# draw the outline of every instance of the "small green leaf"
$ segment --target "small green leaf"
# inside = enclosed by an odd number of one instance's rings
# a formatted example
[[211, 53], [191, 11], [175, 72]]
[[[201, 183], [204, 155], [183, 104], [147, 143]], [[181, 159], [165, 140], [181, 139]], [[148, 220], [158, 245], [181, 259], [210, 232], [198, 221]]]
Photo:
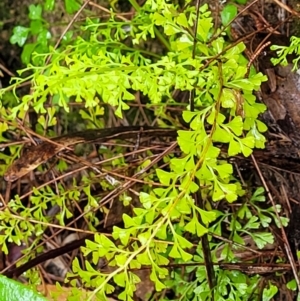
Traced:
[[189, 232], [193, 234], [197, 233], [196, 232], [196, 222], [195, 218], [191, 218], [193, 219], [185, 225], [184, 229]]
[[246, 157], [250, 156], [253, 150], [252, 149], [254, 146], [254, 138], [251, 136], [247, 136], [249, 137], [242, 138], [240, 139], [236, 137], [232, 137], [232, 141], [231, 139], [229, 146], [228, 151], [229, 156], [233, 156], [241, 152], [242, 152], [245, 157]]
[[170, 257], [175, 258], [181, 258], [181, 256], [178, 249], [178, 245], [175, 243], [172, 248], [169, 254]]
[[162, 15], [157, 13], [156, 11], [153, 15], [153, 18], [152, 16], [154, 23], [155, 21], [155, 25], [160, 26], [165, 24], [167, 20], [166, 17], [162, 16]]
[[43, 45], [47, 45], [48, 44], [48, 40], [51, 38], [51, 34], [48, 30], [44, 29], [41, 31], [40, 31], [37, 37], [37, 42]]
[[42, 6], [40, 4], [36, 5], [31, 4], [29, 7], [29, 15], [28, 15], [30, 20], [40, 20], [42, 17]]
[[272, 300], [275, 295], [276, 295], [278, 291], [278, 287], [274, 285], [269, 281], [269, 288], [264, 288], [263, 292], [263, 296], [262, 301], [268, 301]]
[[185, 14], [184, 13], [180, 13], [176, 19], [177, 23], [182, 26], [185, 27], [189, 27], [188, 22], [188, 21]]
[[196, 173], [197, 178], [201, 180], [211, 181], [215, 179], [216, 176], [215, 175], [212, 170], [206, 162], [204, 162], [202, 166]]
[[198, 191], [199, 187], [193, 180], [192, 182], [189, 174], [187, 174], [183, 179], [181, 184], [180, 186], [180, 190], [186, 190], [187, 192], [191, 192], [193, 193], [197, 191]]
[[[280, 219], [281, 223], [283, 226], [283, 227], [287, 227], [289, 223], [289, 218], [283, 217], [281, 215]], [[275, 222], [278, 228], [281, 228], [281, 226], [278, 222], [278, 221], [276, 217]]]
[[219, 38], [215, 40], [212, 43], [212, 47], [214, 48], [214, 52], [217, 53], [221, 53], [223, 49], [224, 44], [224, 40], [223, 38]]
[[252, 200], [257, 201], [263, 202], [264, 200], [265, 202], [265, 196], [263, 194], [265, 193], [265, 189], [262, 187], [258, 187], [253, 194], [251, 198], [251, 202]]
[[240, 136], [242, 133], [243, 128], [243, 124], [242, 117], [240, 116], [235, 116], [226, 126], [232, 130], [235, 135]]
[[179, 145], [181, 149], [184, 153], [192, 156], [193, 155], [197, 152], [197, 150], [195, 146], [195, 138], [196, 132], [192, 131], [187, 131], [179, 130], [177, 140]]
[[232, 247], [230, 247], [226, 244], [221, 252], [220, 260], [221, 258], [221, 260], [230, 261], [230, 260], [235, 258], [235, 256], [232, 250]]
[[[147, 212], [145, 216], [145, 219], [148, 224], [153, 224], [153, 222], [156, 217], [155, 211], [153, 210], [147, 210]], [[141, 218], [144, 216], [140, 215], [140, 219]], [[141, 224], [140, 222], [139, 226]]]
[[167, 24], [169, 23], [165, 24], [164, 29], [165, 34], [169, 36], [171, 36], [175, 34], [180, 32], [180, 30], [176, 28], [173, 24]]
[[259, 131], [263, 133], [264, 131], [265, 133], [268, 129], [268, 128], [264, 123], [259, 120], [256, 120], [256, 124]]
[[196, 228], [197, 236], [200, 237], [207, 233], [208, 233], [208, 229], [206, 228], [201, 224], [200, 223], [199, 221], [196, 221]]
[[247, 91], [252, 91], [254, 89], [254, 85], [247, 79], [237, 79], [226, 83], [226, 87], [232, 88], [235, 89], [241, 89]]
[[250, 136], [246, 137], [239, 140], [243, 143], [242, 144], [250, 148], [254, 148], [255, 144], [254, 137]]
[[266, 245], [267, 244], [273, 244], [274, 242], [274, 238], [272, 234], [273, 233], [260, 232], [262, 233], [255, 233], [253, 232], [250, 234], [256, 244], [259, 249], [263, 249]]
[[175, 175], [169, 172], [165, 171], [161, 169], [156, 169], [156, 172], [159, 179], [161, 183], [167, 186], [169, 186], [171, 182], [171, 181], [174, 177]]
[[[157, 253], [156, 256], [156, 263], [159, 265], [168, 265], [169, 263], [169, 259], [164, 256], [161, 255]], [[158, 252], [164, 252], [165, 254], [167, 247], [167, 245], [165, 244], [159, 244], [164, 246], [163, 247], [158, 249]], [[166, 271], [166, 276], [167, 274], [167, 269]]]
[[233, 170], [232, 165], [228, 163], [229, 164], [225, 163], [227, 164], [218, 165], [213, 168], [217, 171], [218, 175], [221, 179], [225, 179], [229, 177], [231, 174], [232, 176]]
[[149, 195], [149, 194], [144, 192], [140, 192], [140, 200], [143, 205], [144, 208], [146, 209], [150, 209], [153, 203], [156, 199], [155, 196]]
[[181, 198], [178, 202], [176, 206], [176, 208], [180, 213], [185, 214], [190, 214], [191, 212], [191, 205], [187, 198], [186, 197], [182, 197], [184, 198]]
[[273, 220], [269, 217], [259, 212], [258, 215], [259, 218], [263, 227], [265, 227], [265, 228], [269, 226], [269, 225], [272, 221]]
[[218, 158], [219, 155], [221, 151], [221, 149], [212, 145], [211, 143], [207, 151], [207, 157], [212, 159], [217, 158]]
[[226, 143], [230, 142], [232, 135], [230, 133], [223, 129], [218, 125], [217, 124], [216, 129], [213, 135], [213, 141], [219, 142]]
[[116, 284], [121, 287], [125, 287], [125, 274], [123, 273], [118, 273], [120, 274], [116, 274], [113, 278]]
[[182, 248], [190, 248], [194, 245], [193, 244], [183, 237], [179, 235], [177, 235], [176, 238], [178, 241], [181, 249]]
[[184, 34], [180, 37], [180, 38], [175, 41], [175, 43], [177, 51], [181, 51], [187, 48], [192, 46], [193, 45], [192, 41], [188, 35]]
[[12, 44], [16, 44], [16, 43], [21, 47], [24, 45], [27, 39], [30, 29], [22, 26], [15, 26], [13, 30], [13, 34], [10, 39], [10, 41]]
[[247, 223], [244, 228], [247, 229], [258, 229], [260, 225], [261, 224], [256, 221], [258, 221], [258, 217], [256, 216], [251, 216], [251, 217]]
[[55, 0], [45, 0], [44, 5], [44, 9], [47, 11], [52, 11], [54, 8]]
[[152, 269], [152, 271], [150, 275], [150, 279], [155, 283], [155, 289], [158, 291], [160, 291], [166, 288], [166, 287], [158, 278], [156, 274], [154, 269]]
[[[253, 84], [253, 89], [256, 90], [260, 89], [261, 83], [267, 81], [268, 79], [266, 75], [263, 75], [260, 71], [259, 73], [252, 75], [249, 77], [249, 81]], [[247, 90], [246, 88], [245, 90]]]
[[252, 136], [255, 140], [255, 147], [260, 148], [265, 148], [266, 139], [256, 128], [256, 126], [253, 126], [251, 130], [247, 133], [247, 137], [251, 137]]
[[[129, 301], [134, 301], [132, 297], [133, 295], [132, 287], [127, 285], [126, 290], [125, 290], [121, 293], [118, 295], [118, 300]], [[108, 298], [104, 295], [102, 296], [101, 296], [100, 300], [104, 300], [106, 301], [107, 299]]]
[[208, 232], [208, 229], [204, 227], [204, 226], [200, 224], [196, 217], [194, 216], [190, 222], [186, 224], [187, 225], [183, 228], [187, 231], [193, 234], [197, 233], [197, 236], [200, 237], [204, 235], [204, 234]]
[[179, 174], [183, 173], [184, 169], [185, 171], [186, 162], [188, 158], [187, 156], [183, 158], [173, 158], [170, 160], [171, 166], [173, 171]]
[[[241, 283], [237, 282], [234, 284], [238, 291], [241, 295], [245, 295], [247, 291], [248, 286], [249, 285], [245, 283]], [[247, 281], [246, 278], [245, 281]]]
[[[216, 114], [216, 110], [214, 109], [213, 108], [210, 114], [207, 118], [207, 122], [212, 125], [213, 124], [215, 123], [215, 119], [218, 124], [222, 124], [226, 118], [227, 117], [219, 112], [218, 113], [218, 114]], [[217, 115], [217, 119], [216, 116]]]
[[246, 73], [247, 73], [247, 69], [248, 70], [246, 66], [238, 66], [236, 70], [234, 71], [236, 71], [234, 77], [234, 79], [237, 79], [244, 78]]
[[214, 189], [213, 194], [213, 199], [214, 201], [218, 201], [224, 198], [229, 202], [232, 202], [236, 200], [237, 198], [237, 192], [236, 194], [237, 186], [234, 184], [229, 184], [221, 183], [217, 181], [215, 181]]
[[[222, 94], [220, 99], [223, 108], [233, 108], [235, 106], [235, 102], [236, 102], [234, 94], [232, 90], [227, 88], [223, 88], [222, 90]], [[209, 120], [208, 122], [210, 123]]]
[[233, 241], [238, 243], [242, 245], [245, 245], [245, 242], [243, 238], [235, 232], [234, 231], [233, 240]]
[[80, 4], [75, 0], [64, 0], [67, 13], [69, 14], [73, 14], [73, 13], [78, 11], [80, 7]]
[[28, 64], [30, 63], [31, 57], [34, 50], [36, 46], [36, 44], [28, 43], [23, 47], [23, 50], [21, 56], [22, 62], [27, 65]]
[[116, 254], [114, 257], [114, 258], [116, 262], [119, 267], [124, 266], [125, 262], [126, 264], [127, 256], [124, 254]]
[[199, 114], [199, 112], [183, 111], [182, 116], [185, 122], [190, 123], [192, 119], [198, 116]]
[[133, 219], [134, 218], [132, 218], [128, 215], [124, 213], [122, 217], [123, 217], [124, 224], [125, 228], [128, 228], [136, 226], [136, 224]]
[[227, 25], [236, 17], [237, 13], [237, 7], [235, 5], [229, 4], [223, 8], [223, 9], [221, 13], [221, 20], [223, 25], [225, 26]]
[[123, 245], [127, 245], [130, 237], [130, 230], [120, 228], [116, 226], [114, 226], [113, 229], [113, 234], [112, 234], [114, 239], [120, 239]]
[[229, 144], [228, 153], [229, 156], [234, 156], [240, 153], [241, 151], [241, 147], [239, 143], [232, 137], [232, 138]]
[[36, 35], [42, 31], [43, 29], [43, 25], [41, 21], [39, 20], [32, 20], [30, 23], [30, 28], [31, 34]]
[[212, 18], [204, 18], [206, 19], [201, 19], [198, 21], [197, 34], [198, 34], [201, 41], [206, 42], [210, 37], [210, 31], [213, 27], [213, 25]]
[[159, 229], [156, 234], [156, 237], [160, 239], [165, 240], [167, 237], [167, 224], [163, 224]]
[[137, 258], [137, 261], [142, 264], [144, 265], [148, 265], [152, 263], [150, 259], [147, 251], [143, 252], [145, 253], [139, 253], [136, 258]]
[[147, 232], [140, 233], [138, 236], [138, 238], [142, 245], [146, 245], [149, 241], [151, 234], [151, 232], [149, 231], [145, 231]]
[[296, 291], [297, 289], [297, 284], [295, 279], [292, 279], [292, 280], [288, 282], [286, 286], [287, 286], [287, 288], [293, 291]]
[[213, 201], [216, 201], [214, 202], [222, 200], [225, 196], [224, 192], [220, 188], [218, 184], [215, 184], [214, 187], [213, 195], [212, 197]]
[[197, 208], [197, 211], [200, 213], [201, 217], [202, 220], [205, 225], [207, 225], [212, 222], [216, 219], [216, 212], [212, 211], [206, 211], [199, 208]]
[[33, 291], [29, 288], [22, 284], [14, 280], [8, 278], [4, 276], [0, 275], [0, 300], [3, 301], [47, 301], [47, 299], [41, 295]]
[[184, 249], [179, 248], [180, 254], [181, 254], [181, 258], [186, 262], [191, 260], [193, 257], [194, 256], [190, 254], [183, 250]]
[[95, 242], [98, 243], [98, 248], [100, 248], [100, 247], [109, 250], [107, 249], [114, 248], [115, 248], [115, 244], [108, 238], [105, 235], [101, 234], [95, 234]]

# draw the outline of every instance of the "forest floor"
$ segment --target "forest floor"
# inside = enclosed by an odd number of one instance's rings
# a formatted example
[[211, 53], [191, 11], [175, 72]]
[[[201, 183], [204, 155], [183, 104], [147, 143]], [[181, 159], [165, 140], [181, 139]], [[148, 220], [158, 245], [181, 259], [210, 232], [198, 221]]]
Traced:
[[[265, 252], [269, 252], [268, 260], [261, 259], [261, 266], [267, 266], [274, 262], [270, 260], [273, 254], [275, 259], [278, 258], [278, 250], [285, 252], [283, 245], [287, 242], [295, 256], [300, 240], [300, 105], [300, 75], [296, 72], [292, 72], [292, 62], [287, 66], [273, 66], [270, 59], [276, 55], [270, 49], [270, 45], [288, 45], [290, 35], [298, 35], [300, 19], [299, 8], [296, 0], [287, 4], [288, 8], [278, 0], [274, 1], [258, 0], [243, 5], [238, 5], [239, 16], [235, 21], [232, 27], [233, 40], [244, 38], [243, 40], [247, 47], [246, 56], [253, 61], [257, 69], [268, 76], [268, 82], [264, 83], [257, 97], [267, 106], [268, 110], [261, 118], [268, 126], [269, 130], [267, 134], [268, 141], [266, 150], [259, 150], [255, 152], [252, 161], [241, 158], [236, 158], [235, 165], [238, 174], [242, 181], [257, 187], [262, 185], [267, 189], [270, 199], [269, 204], [273, 202], [282, 206], [283, 215], [290, 218], [291, 222], [286, 231], [287, 237], [283, 237], [281, 232], [275, 228], [270, 228], [276, 238], [275, 243]], [[20, 16], [27, 13], [23, 9], [19, 10], [12, 5], [13, 1], [0, 3], [0, 12], [9, 11], [11, 16], [0, 15], [4, 20], [0, 43], [0, 69], [3, 74], [2, 85], [7, 87], [10, 77], [22, 66], [20, 58], [21, 51], [17, 46], [9, 44], [9, 39], [13, 27], [21, 22]], [[266, 278], [274, 282], [281, 289], [276, 300], [294, 300], [295, 296], [285, 285], [289, 279], [293, 279], [293, 273], [286, 274], [281, 277], [275, 277], [276, 270], [272, 271], [268, 270]], [[44, 278], [52, 284], [57, 279], [62, 281], [62, 276], [58, 274], [59, 266], [64, 266], [63, 270], [69, 270], [71, 266], [65, 267], [65, 262], [53, 261], [44, 264]], [[145, 280], [138, 290], [139, 300], [143, 300], [143, 296], [153, 288], [152, 284]], [[216, 1], [209, 1], [216, 18], [221, 8], [215, 6]], [[121, 208], [115, 208], [115, 216], [110, 216], [110, 220], [119, 220]], [[112, 117], [110, 125], [118, 125]], [[271, 43], [266, 47], [260, 47], [270, 41]], [[1, 5], [7, 5], [2, 10]], [[70, 257], [67, 262], [72, 262]], [[144, 277], [142, 271], [140, 277]], [[48, 245], [49, 249], [54, 247]], [[57, 262], [58, 267], [54, 267]]]

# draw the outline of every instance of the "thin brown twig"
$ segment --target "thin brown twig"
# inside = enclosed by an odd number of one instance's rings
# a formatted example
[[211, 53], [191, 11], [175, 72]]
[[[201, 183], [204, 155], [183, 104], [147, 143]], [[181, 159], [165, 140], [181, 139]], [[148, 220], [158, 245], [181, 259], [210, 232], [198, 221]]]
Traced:
[[272, 43], [269, 41], [267, 42], [259, 47], [260, 48], [257, 48], [252, 56], [249, 60], [248, 64], [247, 65], [247, 74], [246, 72], [245, 77], [248, 77], [250, 70], [250, 68], [254, 61], [260, 54], [263, 50], [264, 49]]
[[143, 106], [141, 102], [140, 92], [138, 90], [136, 93], [136, 97], [135, 97], [140, 114], [141, 113], [144, 120], [143, 121], [148, 125], [150, 125], [150, 122], [146, 114]]
[[0, 69], [4, 71], [6, 73], [12, 77], [13, 77], [16, 75], [9, 70], [2, 64], [0, 62]]
[[[91, 0], [86, 0], [82, 5], [81, 7], [76, 13], [73, 17], [72, 19], [63, 31], [61, 35], [56, 43], [54, 47], [54, 50], [58, 47], [62, 40], [65, 35], [70, 28], [86, 6], [90, 1]], [[52, 54], [50, 54], [47, 58], [45, 64], [46, 65], [48, 65], [52, 57]]]
[[285, 202], [287, 205], [289, 213], [291, 214], [292, 210], [291, 206], [287, 193], [285, 186], [281, 183], [281, 186], [280, 186], [282, 194], [284, 198]]
[[290, 7], [278, 0], [273, 0], [276, 4], [284, 9], [290, 13], [295, 16], [300, 17], [300, 13], [299, 13], [292, 9]]
[[[112, 13], [112, 12], [104, 7], [98, 4], [91, 1], [89, 1], [89, 5], [93, 6], [109, 14], [110, 16]], [[113, 14], [121, 20], [126, 21], [124, 22], [128, 22], [128, 18], [127, 20], [126, 18], [121, 15], [123, 14], [114, 13]]]

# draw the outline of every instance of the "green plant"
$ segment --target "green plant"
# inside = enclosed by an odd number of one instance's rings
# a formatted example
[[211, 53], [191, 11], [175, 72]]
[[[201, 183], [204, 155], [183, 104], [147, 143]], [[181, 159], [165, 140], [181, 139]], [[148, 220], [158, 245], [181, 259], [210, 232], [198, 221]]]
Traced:
[[[43, 17], [43, 13], [48, 13], [54, 11], [54, 1], [45, 1], [44, 5], [39, 4], [35, 5], [33, 4], [29, 5], [28, 10], [28, 17], [30, 21], [28, 27], [19, 25], [14, 27], [12, 37], [11, 35], [10, 42], [13, 44], [17, 44], [21, 47], [24, 47], [21, 56], [22, 62], [26, 65], [30, 63], [41, 66], [43, 62], [37, 55], [33, 59], [32, 53], [41, 54], [48, 53], [50, 49], [49, 47], [53, 44], [53, 39], [49, 28], [54, 25], [46, 21]], [[72, 0], [66, 0], [64, 4], [65, 4], [65, 9], [68, 14], [72, 14], [80, 8], [79, 2]], [[73, 32], [69, 30], [64, 36], [63, 43], [67, 43], [72, 38]]]
[[[245, 245], [245, 237], [250, 236], [260, 249], [274, 239], [265, 229], [272, 222], [277, 221], [273, 208], [262, 209], [256, 203], [264, 201], [260, 189], [248, 200], [241, 184], [234, 176], [232, 164], [226, 158], [240, 154], [248, 157], [255, 147], [264, 149], [266, 125], [257, 118], [265, 109], [264, 105], [256, 101], [253, 91], [258, 89], [266, 77], [251, 69], [248, 77], [247, 61], [243, 55], [244, 43], [230, 44], [221, 28], [215, 30], [212, 16], [207, 5], [200, 7], [199, 12], [188, 1], [184, 9], [166, 1], [149, 0], [140, 8], [135, 1], [130, 0], [137, 13], [130, 21], [120, 21], [113, 12], [106, 22], [99, 19], [88, 19], [82, 27], [83, 37], [79, 36], [69, 45], [56, 50], [50, 47], [51, 61], [46, 65], [48, 54], [36, 53], [35, 57], [41, 62], [38, 66], [29, 65], [19, 74], [30, 74], [25, 78], [17, 77], [11, 88], [1, 90], [2, 95], [9, 89], [16, 88], [26, 81], [32, 81], [32, 91], [12, 107], [1, 107], [2, 122], [1, 132], [17, 127], [15, 119], [24, 119], [28, 110], [34, 110], [39, 116], [37, 129], [39, 133], [54, 133], [50, 129], [57, 124], [56, 114], [70, 112], [70, 103], [72, 99], [84, 105], [79, 114], [89, 127], [101, 127], [106, 104], [115, 108], [115, 115], [122, 118], [135, 99], [135, 92], [139, 90], [148, 100], [147, 106], [152, 108], [160, 124], [169, 122], [167, 106], [178, 104], [172, 96], [173, 90], [194, 91], [194, 96], [181, 116], [190, 130], [178, 130], [177, 142], [183, 155], [167, 157], [169, 169], [156, 168], [155, 178], [162, 185], [158, 188], [146, 187], [139, 195], [141, 206], [133, 208], [133, 215], [123, 214], [124, 228], [114, 226], [111, 238], [104, 234], [95, 234], [95, 241], [86, 241], [86, 246], [82, 248], [84, 255], [92, 260], [86, 260], [84, 269], [77, 258], [73, 262], [73, 272], [68, 274], [68, 280], [74, 287], [72, 300], [82, 292], [76, 287], [79, 278], [83, 286], [90, 289], [86, 300], [106, 300], [107, 295], [114, 293], [116, 285], [122, 290], [117, 297], [121, 300], [132, 300], [136, 286], [141, 280], [134, 271], [146, 265], [150, 270], [150, 279], [154, 282], [157, 293], [171, 287], [182, 300], [208, 300], [211, 289], [206, 278], [204, 253], [198, 239], [209, 233], [223, 235], [221, 224], [226, 223], [232, 244], [221, 242], [217, 243], [210, 237], [209, 246], [214, 263], [225, 259], [231, 262], [239, 261], [231, 245]], [[101, 198], [92, 195], [93, 174], [78, 183], [75, 179], [71, 190], [59, 185], [57, 194], [50, 186], [32, 192], [30, 199], [33, 205], [28, 210], [17, 196], [0, 217], [2, 230], [9, 225], [21, 231], [8, 231], [0, 236], [1, 247], [6, 251], [6, 242], [23, 240], [35, 233], [37, 237], [34, 247], [46, 227], [47, 218], [41, 212], [48, 204], [61, 206], [61, 212], [57, 217], [61, 225], [72, 216], [66, 205], [70, 200], [80, 202], [79, 195], [87, 196], [89, 208], [97, 208]], [[216, 300], [247, 300], [257, 289], [258, 276], [251, 277], [239, 271], [227, 271], [217, 267], [214, 274], [219, 287], [214, 288]], [[231, 203], [246, 200], [236, 213], [213, 210], [214, 204], [218, 202]], [[159, 39], [164, 48], [161, 55], [143, 48], [144, 42], [155, 38]], [[11, 156], [0, 155], [7, 165], [19, 154], [19, 147], [10, 146]], [[169, 272], [171, 264], [194, 265], [182, 275], [176, 270]], [[111, 268], [111, 272], [101, 272], [94, 267], [104, 257]], [[95, 229], [98, 221], [90, 211], [87, 219], [91, 229]], [[276, 293], [272, 284], [268, 284], [272, 293], [265, 289], [265, 297]], [[190, 283], [187, 275], [194, 270], [195, 274], [194, 282]], [[197, 31], [194, 37], [192, 28], [197, 19]], [[231, 11], [224, 25], [235, 15]], [[198, 198], [203, 200], [203, 207], [196, 202]], [[226, 151], [221, 148], [221, 144], [229, 145]], [[221, 247], [221, 257], [216, 256]], [[187, 292], [186, 297], [182, 293], [181, 288]], [[10, 218], [19, 215], [14, 221]]]
[[290, 39], [291, 44], [288, 46], [284, 46], [272, 45], [270, 49], [276, 51], [278, 58], [271, 58], [272, 62], [274, 65], [281, 64], [285, 66], [288, 64], [287, 56], [292, 54], [296, 54], [296, 58], [293, 59], [293, 65], [294, 63], [293, 71], [295, 71], [298, 67], [298, 63], [300, 59], [300, 47], [299, 49], [300, 42], [300, 38], [298, 37], [292, 36]]

